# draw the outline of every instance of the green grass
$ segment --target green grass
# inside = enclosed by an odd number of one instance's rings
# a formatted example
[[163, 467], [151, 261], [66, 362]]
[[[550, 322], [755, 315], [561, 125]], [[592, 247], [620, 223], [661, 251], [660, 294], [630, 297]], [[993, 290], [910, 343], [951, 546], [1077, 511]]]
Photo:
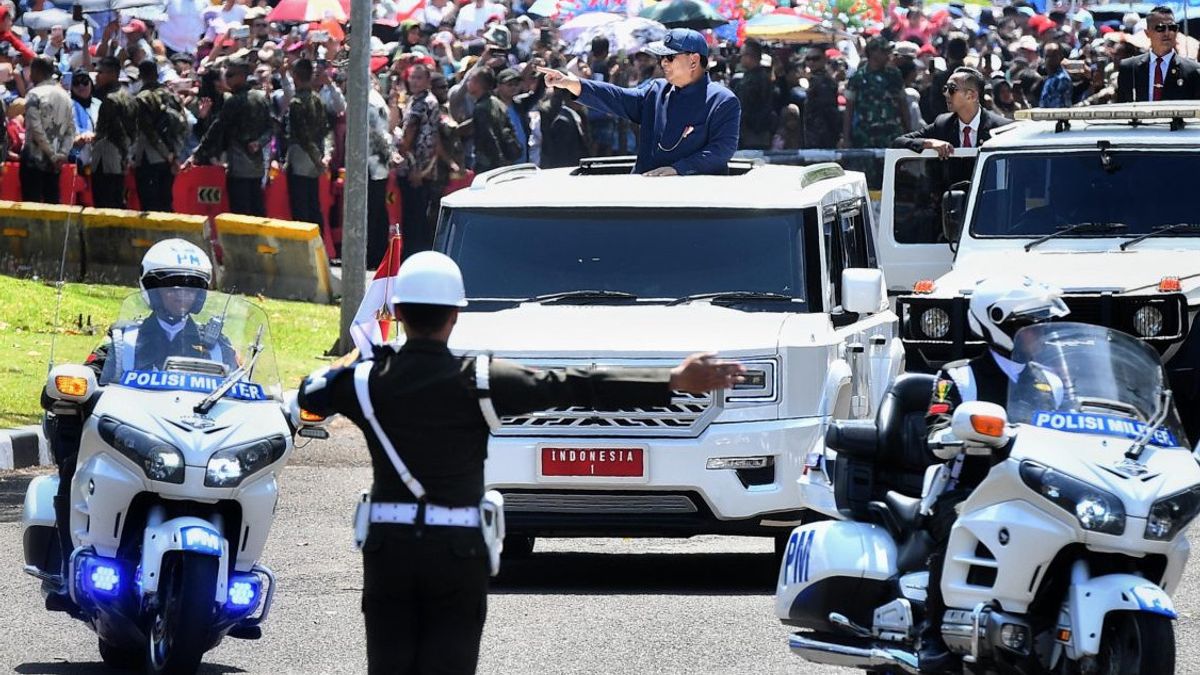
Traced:
[[[47, 375], [54, 324], [56, 294], [53, 284], [0, 276], [0, 428], [36, 423], [40, 418], [39, 396]], [[285, 388], [295, 387], [301, 377], [320, 366], [324, 351], [332, 345], [338, 333], [339, 307], [260, 298], [252, 300], [268, 314], [277, 363]], [[67, 284], [64, 288], [54, 357], [57, 363], [81, 363], [95, 346], [101, 342], [107, 327], [115, 318], [122, 300], [137, 289], [112, 285]], [[88, 330], [89, 315], [93, 329]]]

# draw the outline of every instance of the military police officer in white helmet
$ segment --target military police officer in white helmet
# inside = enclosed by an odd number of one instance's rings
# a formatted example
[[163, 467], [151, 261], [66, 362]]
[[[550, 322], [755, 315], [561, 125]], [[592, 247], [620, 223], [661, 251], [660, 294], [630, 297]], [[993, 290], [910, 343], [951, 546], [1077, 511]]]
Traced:
[[[203, 309], [212, 278], [213, 267], [206, 253], [193, 243], [176, 238], [161, 241], [150, 247], [143, 256], [139, 281], [142, 297], [152, 312], [140, 322], [110, 328], [106, 340], [89, 355], [85, 363], [94, 371], [98, 380], [120, 369], [161, 370], [169, 356], [199, 357], [225, 364], [229, 370], [236, 368], [236, 354], [222, 333], [219, 320], [200, 327], [191, 317]], [[54, 499], [61, 551], [70, 552], [68, 493], [73, 476], [81, 438], [83, 419], [90, 411], [95, 399], [78, 408], [55, 409], [55, 401], [42, 392], [41, 403], [46, 413], [42, 426], [59, 472], [59, 493]], [[47, 599], [47, 608], [53, 610], [72, 609], [64, 586], [54, 585]]]
[[740, 379], [741, 366], [701, 354], [690, 356], [673, 369], [569, 369], [565, 371], [539, 371], [484, 355], [456, 357], [446, 346], [461, 308], [467, 306], [461, 273], [451, 258], [430, 250], [413, 255], [398, 271], [392, 301], [407, 338], [401, 346], [376, 346], [371, 354], [354, 354], [307, 377], [300, 385], [299, 402], [303, 409], [320, 415], [343, 414], [364, 431], [373, 466], [373, 487], [356, 515], [364, 568], [363, 607], [370, 673], [474, 673], [486, 611], [488, 578], [498, 564], [501, 508], [494, 493], [485, 498], [483, 472], [489, 432], [502, 417], [558, 406], [582, 406], [597, 409], [666, 405], [673, 390], [703, 392], [730, 386]]
[[[938, 372], [926, 418], [931, 440], [950, 427], [955, 408], [963, 402], [982, 401], [1006, 406], [1009, 387], [1021, 378], [1035, 378], [1040, 381], [1029, 390], [1044, 391], [1048, 398], [1061, 397], [1062, 383], [1055, 375], [1032, 364], [1021, 364], [1011, 360], [1015, 334], [1022, 327], [1066, 316], [1069, 312], [1059, 289], [1023, 276], [997, 275], [980, 281], [971, 293], [968, 309], [968, 322], [972, 331], [986, 343], [987, 351], [976, 358], [948, 363]], [[957, 513], [956, 508], [986, 476], [991, 464], [989, 456], [965, 456], [955, 448], [933, 450], [935, 458], [947, 461], [938, 484], [941, 491], [925, 528], [933, 539], [933, 551], [929, 561], [930, 573], [926, 603], [926, 620], [922, 627], [919, 666], [921, 673], [960, 673], [962, 665], [946, 648], [940, 632], [945, 606], [940, 585], [946, 544]]]

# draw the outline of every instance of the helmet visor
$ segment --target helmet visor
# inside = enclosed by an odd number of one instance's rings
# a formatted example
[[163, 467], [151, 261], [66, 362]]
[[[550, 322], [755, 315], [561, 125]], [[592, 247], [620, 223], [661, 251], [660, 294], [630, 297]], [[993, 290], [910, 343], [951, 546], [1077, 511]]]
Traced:
[[209, 281], [203, 277], [192, 274], [180, 274], [176, 272], [159, 274], [152, 273], [146, 275], [143, 279], [143, 285], [147, 290], [159, 288], [180, 287], [186, 288], [207, 289]]

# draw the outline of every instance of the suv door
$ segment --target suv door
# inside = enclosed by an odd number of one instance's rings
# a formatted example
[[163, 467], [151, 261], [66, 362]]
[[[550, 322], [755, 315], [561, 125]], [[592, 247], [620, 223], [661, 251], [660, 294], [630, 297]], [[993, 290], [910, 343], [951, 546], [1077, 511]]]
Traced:
[[885, 154], [883, 199], [880, 206], [880, 221], [876, 239], [880, 264], [884, 272], [890, 293], [906, 293], [911, 291], [914, 283], [922, 279], [935, 279], [950, 271], [953, 261], [953, 253], [942, 232], [941, 205], [943, 193], [956, 183], [973, 177], [978, 149], [955, 149], [953, 157], [946, 160], [939, 159], [934, 151], [928, 150], [918, 155], [906, 149], [888, 149]]

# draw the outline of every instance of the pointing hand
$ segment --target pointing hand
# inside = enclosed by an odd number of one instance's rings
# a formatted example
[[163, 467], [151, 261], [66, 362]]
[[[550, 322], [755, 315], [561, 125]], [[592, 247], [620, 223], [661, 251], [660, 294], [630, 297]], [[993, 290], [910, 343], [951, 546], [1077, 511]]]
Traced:
[[671, 389], [693, 393], [703, 393], [717, 389], [728, 388], [741, 381], [745, 369], [741, 364], [716, 359], [715, 353], [697, 353], [688, 357], [672, 370], [670, 385]]
[[546, 86], [552, 88], [564, 88], [577, 97], [581, 92], [581, 86], [579, 78], [572, 74], [565, 73], [549, 68], [538, 66], [536, 69], [538, 73], [544, 75]]

